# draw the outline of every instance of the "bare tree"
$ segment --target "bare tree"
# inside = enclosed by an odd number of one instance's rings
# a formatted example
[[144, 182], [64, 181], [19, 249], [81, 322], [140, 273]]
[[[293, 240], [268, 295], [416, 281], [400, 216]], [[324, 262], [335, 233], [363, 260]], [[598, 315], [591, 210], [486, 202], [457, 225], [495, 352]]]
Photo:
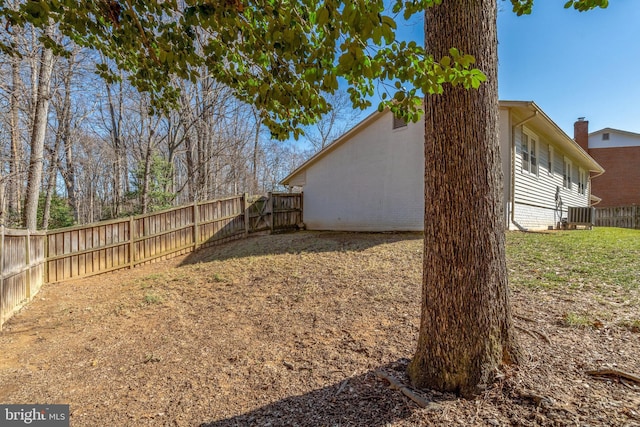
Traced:
[[20, 217], [22, 208], [21, 203], [23, 186], [21, 178], [23, 173], [22, 166], [23, 152], [21, 139], [19, 111], [20, 105], [20, 96], [22, 89], [22, 80], [20, 74], [20, 62], [18, 58], [10, 58], [11, 70], [11, 80], [12, 84], [10, 94], [10, 109], [9, 113], [10, 123], [11, 147], [11, 152], [9, 172], [9, 200], [8, 209], [16, 215]]
[[127, 181], [126, 151], [122, 135], [122, 124], [124, 117], [124, 83], [119, 83], [115, 89], [116, 93], [114, 95], [114, 84], [105, 81], [105, 86], [107, 98], [107, 106], [108, 110], [110, 142], [113, 150], [113, 170], [112, 174], [113, 182], [113, 216], [118, 217], [121, 213]]
[[[43, 46], [41, 50], [41, 59], [40, 59], [36, 90], [34, 90], [35, 110], [34, 108], [33, 124], [30, 141], [31, 150], [28, 170], [27, 187], [24, 215], [25, 226], [31, 230], [37, 230], [37, 217], [38, 203], [41, 186], [43, 167], [44, 145], [46, 134], [50, 101], [51, 78], [53, 69], [54, 59], [53, 53], [51, 49]], [[53, 26], [48, 26], [44, 32], [44, 36], [51, 37], [53, 33]]]
[[333, 94], [326, 95], [326, 98], [332, 108], [329, 112], [322, 117], [316, 124], [309, 126], [305, 129], [305, 138], [311, 145], [315, 152], [320, 151], [355, 125], [360, 115], [360, 111], [354, 109], [347, 93], [342, 91], [338, 91]]

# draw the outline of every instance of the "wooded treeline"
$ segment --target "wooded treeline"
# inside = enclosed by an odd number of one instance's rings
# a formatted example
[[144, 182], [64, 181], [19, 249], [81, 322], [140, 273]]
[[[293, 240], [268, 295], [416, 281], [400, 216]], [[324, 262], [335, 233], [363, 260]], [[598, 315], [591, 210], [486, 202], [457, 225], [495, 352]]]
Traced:
[[[4, 43], [14, 45], [14, 53], [0, 52], [0, 198], [1, 218], [6, 226], [44, 229], [97, 221], [246, 192], [253, 194], [276, 190], [278, 182], [308, 155], [294, 144], [275, 141], [260, 127], [258, 111], [236, 100], [229, 89], [207, 76], [195, 82], [175, 79], [174, 84], [181, 89], [179, 105], [167, 112], [151, 115], [148, 95], [134, 90], [122, 73], [119, 81], [107, 81], [96, 75], [96, 64], [105, 60], [63, 38], [53, 25], [44, 30], [16, 26], [0, 33]], [[68, 53], [55, 52], [41, 42], [43, 33], [65, 46]]]

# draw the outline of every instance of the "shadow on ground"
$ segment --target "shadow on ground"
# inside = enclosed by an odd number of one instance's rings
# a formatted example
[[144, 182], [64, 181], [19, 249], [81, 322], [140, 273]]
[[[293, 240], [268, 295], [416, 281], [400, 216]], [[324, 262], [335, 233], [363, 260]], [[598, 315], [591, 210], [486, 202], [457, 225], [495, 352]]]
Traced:
[[[263, 426], [364, 426], [373, 427], [384, 426], [411, 417], [419, 408], [399, 391], [391, 389], [387, 381], [378, 377], [375, 372], [380, 370], [406, 383], [405, 370], [409, 360], [402, 359], [361, 375], [351, 377], [343, 381], [302, 395], [292, 396], [243, 414], [229, 418], [201, 424], [200, 427]], [[428, 392], [420, 395], [431, 401], [452, 399], [451, 396], [442, 395], [435, 397]]]
[[346, 252], [361, 251], [380, 244], [388, 244], [405, 240], [423, 239], [423, 232], [373, 233], [343, 232], [299, 231], [268, 235], [251, 235], [245, 239], [236, 240], [209, 247], [204, 248], [190, 254], [181, 262], [181, 266], [217, 260], [222, 260], [270, 255], [331, 252]]

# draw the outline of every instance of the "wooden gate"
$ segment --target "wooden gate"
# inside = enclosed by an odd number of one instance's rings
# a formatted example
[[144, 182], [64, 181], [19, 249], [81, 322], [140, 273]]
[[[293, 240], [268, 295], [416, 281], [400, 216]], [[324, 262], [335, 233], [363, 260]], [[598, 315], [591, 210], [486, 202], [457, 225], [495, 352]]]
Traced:
[[273, 198], [270, 192], [268, 195], [245, 195], [245, 213], [246, 229], [247, 233], [253, 233], [263, 231], [273, 231]]

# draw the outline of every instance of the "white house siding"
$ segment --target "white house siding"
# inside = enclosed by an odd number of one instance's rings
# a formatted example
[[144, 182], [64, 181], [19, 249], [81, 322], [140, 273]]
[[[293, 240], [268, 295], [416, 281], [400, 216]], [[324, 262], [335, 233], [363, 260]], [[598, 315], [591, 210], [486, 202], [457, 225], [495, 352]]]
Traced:
[[[628, 132], [623, 132], [606, 128], [599, 131], [597, 131], [589, 135], [588, 140], [588, 145], [590, 149], [600, 148], [629, 147], [640, 147], [640, 134], [635, 134]], [[603, 133], [609, 133], [609, 140], [603, 140]]]
[[323, 230], [378, 231], [422, 230], [424, 213], [424, 126], [422, 121], [396, 130], [392, 130], [393, 116], [387, 111], [347, 141], [325, 155], [322, 160], [308, 166], [304, 180], [304, 221], [308, 229]]
[[503, 199], [505, 208], [504, 211], [504, 216], [505, 224], [509, 224], [511, 204], [510, 200], [511, 194], [511, 182], [512, 178], [511, 169], [512, 156], [510, 155], [512, 143], [511, 138], [511, 115], [508, 108], [499, 108], [499, 136], [500, 152], [503, 175]]
[[[424, 122], [419, 122], [397, 130], [392, 130], [393, 116], [388, 112], [373, 114], [334, 143], [309, 160], [283, 181], [284, 185], [304, 187], [304, 222], [310, 230], [383, 231], [422, 230], [424, 210]], [[585, 194], [579, 194], [577, 185], [580, 165], [597, 173], [602, 170], [532, 102], [508, 101], [500, 103], [499, 141], [504, 180], [505, 224], [510, 228], [545, 229], [556, 224], [566, 216], [567, 208], [573, 206], [589, 206], [590, 189], [588, 180]], [[526, 129], [537, 138], [538, 174], [531, 174], [522, 170], [522, 126], [513, 126], [524, 121]], [[566, 155], [572, 162], [572, 186], [570, 190], [563, 188], [563, 160]], [[550, 172], [548, 164], [548, 149], [550, 142], [553, 149], [553, 164]], [[562, 201], [562, 210], [556, 209], [556, 191], [558, 187]]]
[[[514, 199], [515, 205], [514, 221], [523, 227], [533, 229], [544, 229], [550, 226], [555, 226], [562, 218], [567, 216], [567, 208], [571, 206], [589, 206], [589, 187], [583, 195], [578, 192], [578, 180], [580, 163], [574, 158], [569, 157], [572, 163], [572, 185], [570, 190], [563, 188], [563, 159], [567, 154], [555, 144], [551, 143], [553, 150], [553, 157], [552, 172], [549, 171], [548, 162], [548, 147], [550, 143], [540, 132], [536, 132], [536, 128], [524, 125], [525, 130], [536, 136], [538, 141], [538, 174], [531, 174], [522, 169], [522, 139], [523, 125], [514, 131], [516, 142]], [[562, 211], [556, 210], [556, 192], [559, 187], [562, 204]], [[514, 224], [510, 224], [510, 228], [515, 228]]]

